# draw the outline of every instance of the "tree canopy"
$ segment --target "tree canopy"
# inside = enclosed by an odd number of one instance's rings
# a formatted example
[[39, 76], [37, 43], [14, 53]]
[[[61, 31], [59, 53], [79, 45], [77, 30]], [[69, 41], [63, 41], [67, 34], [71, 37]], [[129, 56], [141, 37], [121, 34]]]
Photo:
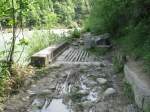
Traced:
[[[15, 16], [18, 22], [17, 21], [17, 25], [19, 25], [20, 15], [21, 12], [22, 14], [22, 19], [25, 27], [33, 26], [48, 25], [50, 25], [47, 27], [51, 27], [55, 24], [58, 23], [62, 23], [65, 25], [71, 25], [73, 21], [74, 21], [80, 24], [82, 23], [82, 19], [88, 14], [89, 5], [87, 1], [83, 0], [42, 0], [14, 0], [15, 10]], [[1, 17], [0, 21], [2, 26], [10, 27], [10, 26], [12, 22], [11, 17], [12, 19], [12, 4], [11, 0], [0, 0], [0, 14], [1, 12], [0, 19]]]

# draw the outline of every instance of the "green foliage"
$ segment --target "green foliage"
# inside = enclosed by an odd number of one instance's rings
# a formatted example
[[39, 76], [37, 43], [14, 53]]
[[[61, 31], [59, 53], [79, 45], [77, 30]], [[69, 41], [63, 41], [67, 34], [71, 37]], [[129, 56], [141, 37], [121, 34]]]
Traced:
[[124, 58], [123, 54], [120, 53], [122, 52], [115, 52], [115, 56], [113, 58], [113, 66], [114, 64], [113, 68], [114, 66], [114, 71], [117, 73], [122, 72], [124, 67], [125, 60], [125, 56]]
[[58, 23], [59, 18], [58, 17], [55, 13], [51, 12], [53, 13], [49, 13], [45, 16], [45, 20], [46, 26], [47, 28], [51, 28], [57, 25]]
[[[121, 19], [122, 15], [121, 15], [123, 12], [123, 8], [122, 10], [123, 6], [122, 7], [123, 3], [121, 0], [112, 0], [114, 1], [106, 0], [97, 0], [93, 2], [93, 7], [91, 11], [91, 14], [89, 18], [89, 22], [87, 27], [89, 27], [92, 32], [99, 33], [105, 33], [107, 32], [112, 33], [116, 33], [116, 30], [119, 29], [119, 26], [124, 23]], [[119, 17], [119, 21], [118, 19]]]
[[128, 101], [129, 99], [132, 104], [135, 100], [134, 99], [134, 93], [132, 88], [130, 84], [126, 82], [124, 82], [124, 93], [125, 95], [128, 99]]
[[[20, 21], [23, 21], [23, 25], [26, 27], [32, 28], [36, 26], [40, 27], [43, 26], [47, 28], [50, 28], [57, 25], [56, 23], [63, 24], [67, 26], [69, 26], [70, 25], [72, 21], [74, 21], [80, 24], [81, 23], [81, 19], [84, 19], [88, 13], [88, 9], [89, 5], [88, 6], [88, 1], [80, 0], [81, 1], [75, 0], [66, 0], [62, 1], [58, 0], [52, 1], [54, 0], [14, 0], [15, 10], [15, 14], [17, 25], [18, 26], [22, 25]], [[3, 26], [7, 27], [11, 27], [12, 23], [12, 7], [11, 1], [5, 0], [0, 0], [0, 21], [2, 25]], [[47, 26], [44, 26], [45, 25]]]
[[72, 38], [80, 38], [81, 34], [81, 30], [77, 28], [75, 28], [71, 34]]
[[126, 54], [127, 55], [134, 57], [135, 59], [139, 59], [144, 61], [146, 66], [145, 69], [148, 71], [150, 71], [150, 44], [150, 31], [149, 33], [150, 25], [150, 13], [149, 15], [150, 9], [149, 11], [150, 4], [150, 0], [124, 0], [126, 1], [118, 0], [111, 0], [113, 1], [107, 0], [96, 0], [91, 3], [93, 4], [90, 16], [86, 22], [85, 30], [86, 29], [98, 34], [105, 33], [109, 32], [112, 36], [114, 41], [118, 44], [119, 48], [123, 49], [123, 50]]
[[42, 49], [43, 49], [53, 44], [60, 43], [66, 41], [67, 41], [71, 38], [69, 37], [67, 37], [63, 35], [61, 36], [57, 36], [59, 35], [48, 32], [36, 32], [32, 35], [34, 36], [30, 39], [28, 48], [29, 56], [31, 56], [35, 53], [41, 50]]
[[29, 40], [27, 38], [23, 38], [19, 40], [19, 45], [23, 45], [27, 46], [29, 44]]
[[3, 62], [0, 62], [0, 97], [4, 96], [7, 88], [8, 88], [8, 83], [7, 82], [9, 79], [9, 71], [8, 70], [7, 63]]

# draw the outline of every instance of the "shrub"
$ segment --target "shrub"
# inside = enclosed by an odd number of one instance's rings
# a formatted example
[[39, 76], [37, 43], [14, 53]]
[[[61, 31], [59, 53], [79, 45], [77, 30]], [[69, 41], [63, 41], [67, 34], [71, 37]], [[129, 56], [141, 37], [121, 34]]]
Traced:
[[115, 43], [116, 42], [118, 49], [122, 49], [123, 52], [124, 50], [125, 55], [127, 55], [134, 58], [134, 59], [138, 59], [144, 61], [144, 63], [146, 71], [150, 71], [150, 44], [150, 31], [149, 33], [150, 25], [150, 17], [149, 13], [150, 1], [148, 0], [128, 0], [124, 1], [120, 0], [112, 0], [114, 1], [107, 0], [94, 0], [93, 5], [89, 19], [85, 22], [89, 24], [87, 24], [86, 29], [98, 34], [105, 33], [109, 32], [112, 36]]
[[74, 38], [80, 38], [81, 32], [81, 30], [77, 28], [76, 27], [73, 31], [72, 33], [71, 31], [71, 37]]

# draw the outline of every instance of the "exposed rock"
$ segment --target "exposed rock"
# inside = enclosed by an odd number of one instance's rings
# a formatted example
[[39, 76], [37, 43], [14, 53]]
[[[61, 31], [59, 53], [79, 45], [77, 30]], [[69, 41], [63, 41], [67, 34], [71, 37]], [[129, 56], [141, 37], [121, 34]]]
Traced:
[[34, 81], [30, 78], [26, 79], [24, 82], [24, 86], [27, 87], [31, 85]]
[[95, 43], [94, 39], [90, 38], [86, 38], [85, 43], [85, 48], [89, 49], [93, 47], [95, 47]]
[[50, 65], [50, 68], [60, 68], [61, 66], [61, 64], [56, 63], [52, 63], [54, 64]]
[[88, 95], [90, 93], [86, 90], [79, 90], [78, 93], [84, 95]]
[[44, 105], [45, 101], [45, 99], [39, 98], [35, 99], [34, 100], [32, 103], [32, 105], [34, 108], [38, 108], [37, 109], [42, 107]]
[[102, 77], [106, 77], [106, 74], [104, 73], [99, 74], [98, 76]]
[[105, 90], [104, 95], [104, 96], [108, 96], [112, 95], [116, 93], [116, 90], [113, 88], [109, 88]]
[[98, 82], [90, 80], [86, 80], [85, 82], [84, 80], [84, 84], [88, 87], [92, 87], [98, 84], [96, 83]]
[[86, 109], [88, 109], [94, 105], [93, 102], [89, 101], [85, 101], [80, 104]]
[[109, 112], [106, 104], [102, 102], [96, 104], [95, 112]]
[[125, 112], [139, 112], [137, 106], [136, 106], [132, 104], [130, 104], [130, 106], [129, 104], [125, 110]]
[[100, 67], [106, 67], [106, 64], [102, 63], [100, 63]]
[[63, 78], [68, 76], [67, 75], [66, 73], [62, 73], [61, 75]]
[[37, 93], [35, 91], [27, 90], [27, 93], [30, 95], [35, 95]]
[[78, 46], [78, 43], [75, 42], [71, 44], [74, 46]]
[[94, 37], [96, 38], [95, 41], [96, 45], [110, 45], [110, 39], [109, 41], [110, 36], [111, 35], [107, 33], [102, 35], [96, 36]]
[[26, 101], [29, 100], [30, 97], [28, 96], [25, 97], [24, 98], [23, 96], [22, 101]]
[[110, 35], [111, 34], [107, 33], [101, 35], [95, 36], [90, 33], [88, 33], [84, 35], [85, 48], [91, 48], [96, 46], [101, 47], [110, 47], [111, 45], [110, 40], [109, 39]]
[[98, 78], [97, 80], [99, 84], [103, 84], [102, 85], [107, 83], [107, 80], [103, 78]]

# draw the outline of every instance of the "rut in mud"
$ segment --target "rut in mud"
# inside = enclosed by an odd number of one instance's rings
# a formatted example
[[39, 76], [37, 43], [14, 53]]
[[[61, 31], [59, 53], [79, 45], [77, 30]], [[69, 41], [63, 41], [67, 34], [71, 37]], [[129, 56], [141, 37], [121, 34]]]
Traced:
[[123, 83], [122, 79], [119, 79], [117, 75], [113, 71], [113, 67], [112, 62], [105, 57], [99, 57], [91, 56], [88, 52], [81, 48], [71, 47], [66, 50], [63, 54], [56, 59], [56, 62], [51, 65], [45, 76], [34, 83], [31, 86], [28, 90], [23, 90], [17, 95], [10, 99], [5, 107], [5, 112], [129, 112], [129, 107], [133, 107], [123, 93]]

